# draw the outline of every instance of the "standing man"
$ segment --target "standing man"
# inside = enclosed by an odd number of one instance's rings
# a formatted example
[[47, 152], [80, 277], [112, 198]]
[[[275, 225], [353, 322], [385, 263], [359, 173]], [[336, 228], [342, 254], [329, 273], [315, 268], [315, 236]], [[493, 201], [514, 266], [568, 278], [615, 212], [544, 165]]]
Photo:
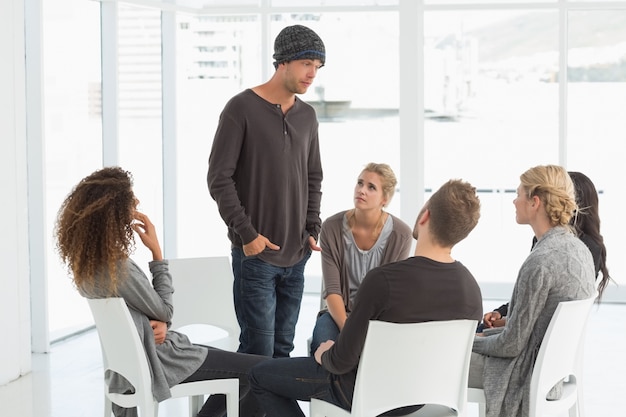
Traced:
[[318, 123], [314, 109], [295, 95], [305, 93], [325, 61], [325, 45], [317, 34], [305, 26], [295, 25], [284, 28], [275, 39], [274, 66], [277, 70], [269, 81], [251, 89], [247, 89], [232, 98], [222, 111], [209, 158], [208, 187], [228, 228], [228, 236], [232, 244], [232, 263], [234, 275], [234, 303], [241, 331], [238, 351], [276, 357], [288, 357], [293, 348], [293, 342], [304, 286], [304, 268], [312, 250], [320, 251], [316, 241], [321, 227], [320, 211], [322, 172], [318, 138]]

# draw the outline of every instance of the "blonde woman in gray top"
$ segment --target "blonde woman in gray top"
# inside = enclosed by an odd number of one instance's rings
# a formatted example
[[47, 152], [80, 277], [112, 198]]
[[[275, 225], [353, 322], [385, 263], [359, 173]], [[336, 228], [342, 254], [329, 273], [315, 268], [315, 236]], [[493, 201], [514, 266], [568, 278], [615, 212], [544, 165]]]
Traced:
[[412, 232], [410, 227], [400, 219], [388, 213], [384, 209], [392, 199], [397, 183], [396, 176], [389, 165], [382, 163], [369, 163], [359, 175], [354, 191], [354, 209], [339, 212], [325, 220], [321, 227], [320, 242], [324, 285], [323, 296], [328, 307], [320, 312], [313, 333], [311, 345], [311, 352], [315, 351], [322, 342], [336, 339], [343, 326], [352, 307], [352, 303], [362, 280], [369, 270], [387, 263], [405, 259], [409, 256], [412, 240]]
[[[514, 203], [517, 224], [529, 224], [538, 240], [521, 267], [513, 290], [506, 322], [496, 333], [475, 338], [469, 374], [469, 387], [485, 389], [487, 417], [528, 417], [531, 374], [538, 350], [558, 303], [562, 301], [584, 299], [592, 296], [595, 292], [595, 270], [591, 253], [583, 241], [577, 237], [569, 222], [577, 207], [572, 180], [564, 168], [555, 165], [535, 166], [522, 174]], [[558, 389], [553, 389], [554, 396], [559, 397]]]

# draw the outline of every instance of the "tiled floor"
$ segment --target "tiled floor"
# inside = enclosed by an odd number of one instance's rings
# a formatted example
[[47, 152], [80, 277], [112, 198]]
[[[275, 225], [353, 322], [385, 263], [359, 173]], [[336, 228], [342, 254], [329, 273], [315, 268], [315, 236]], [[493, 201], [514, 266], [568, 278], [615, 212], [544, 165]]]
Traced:
[[[101, 416], [103, 407], [102, 369], [99, 343], [94, 330], [80, 336], [53, 345], [51, 353], [43, 355], [37, 354], [33, 356], [33, 372], [7, 385], [0, 387], [0, 417], [82, 417]], [[614, 417], [626, 415], [622, 401], [626, 393], [626, 305], [604, 304], [593, 309], [588, 329], [585, 365], [585, 399], [586, 417]], [[306, 340], [310, 334], [319, 302], [316, 295], [307, 295], [304, 299], [296, 336], [296, 348], [293, 355], [304, 355], [306, 351]], [[161, 417], [186, 416], [186, 400], [168, 400], [161, 405]], [[491, 309], [502, 304], [497, 301], [485, 301], [485, 308]], [[471, 403], [468, 417], [477, 417], [477, 408]], [[306, 412], [307, 405], [302, 404]]]

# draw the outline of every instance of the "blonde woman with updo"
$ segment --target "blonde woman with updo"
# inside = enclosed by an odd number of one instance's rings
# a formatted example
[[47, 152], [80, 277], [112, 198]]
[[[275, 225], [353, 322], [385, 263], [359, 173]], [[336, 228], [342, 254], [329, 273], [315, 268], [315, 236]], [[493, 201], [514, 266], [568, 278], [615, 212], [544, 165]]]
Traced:
[[397, 183], [396, 175], [388, 164], [380, 163], [368, 163], [358, 177], [353, 196], [354, 208], [340, 212], [328, 218], [323, 222], [320, 235], [322, 270], [324, 285], [323, 296], [328, 307], [320, 312], [313, 333], [311, 345], [311, 353], [315, 351], [320, 344], [328, 340], [335, 340], [344, 325], [361, 282], [368, 271], [380, 265], [405, 259], [409, 256], [412, 240], [412, 230], [408, 225], [398, 218], [385, 211], [394, 194]]
[[[590, 298], [595, 292], [595, 273], [594, 262], [590, 251], [569, 223], [577, 208], [574, 185], [567, 171], [562, 167], [554, 165], [535, 166], [522, 174], [514, 203], [517, 223], [530, 225], [538, 241], [520, 268], [509, 305], [508, 317], [504, 326], [475, 338], [469, 376], [469, 386], [473, 388], [483, 388], [485, 393], [487, 417], [526, 417], [529, 413], [529, 399], [531, 375], [536, 355], [550, 321], [559, 302]], [[559, 399], [561, 386], [557, 384], [550, 393], [550, 398]]]

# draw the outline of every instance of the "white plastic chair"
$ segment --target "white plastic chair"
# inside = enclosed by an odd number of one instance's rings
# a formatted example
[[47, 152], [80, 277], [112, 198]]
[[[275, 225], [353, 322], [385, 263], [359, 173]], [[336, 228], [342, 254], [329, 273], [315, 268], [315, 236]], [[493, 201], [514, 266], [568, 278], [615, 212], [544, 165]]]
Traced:
[[[121, 375], [132, 384], [135, 392], [130, 394], [110, 393], [105, 379], [105, 417], [110, 417], [112, 412], [112, 403], [127, 408], [137, 407], [141, 417], [158, 417], [158, 402], [153, 398], [151, 374], [143, 345], [140, 340], [138, 333], [125, 301], [121, 298], [105, 298], [103, 299], [88, 299], [88, 303], [93, 315], [100, 341], [102, 350], [104, 372], [111, 371]], [[203, 403], [205, 394], [226, 394], [228, 416], [238, 417], [239, 382], [237, 378], [201, 381], [179, 384], [171, 388], [172, 398], [189, 397], [189, 416], [196, 416]]]
[[358, 368], [351, 412], [319, 399], [312, 399], [310, 406], [310, 417], [325, 417], [346, 416], [373, 417], [390, 410], [405, 406], [427, 404], [411, 416], [465, 416], [469, 364], [472, 344], [477, 323], [474, 319], [415, 323], [392, 323], [377, 321], [370, 321], [365, 343]]
[[[596, 296], [586, 299], [560, 302], [552, 318], [544, 336], [532, 373], [530, 391], [530, 404], [529, 417], [542, 417], [546, 415], [559, 415], [568, 411], [570, 417], [584, 417], [582, 384], [585, 332], [589, 315]], [[479, 416], [486, 416], [486, 399], [483, 389], [468, 388], [468, 403], [479, 403]], [[564, 379], [561, 399], [547, 401], [546, 397], [553, 386]]]
[[225, 256], [215, 257], [183, 258], [169, 260], [169, 270], [173, 280], [174, 291], [173, 295], [174, 313], [171, 327], [188, 335], [193, 342], [220, 348], [231, 351], [236, 351], [239, 345], [240, 328], [235, 313], [233, 297], [233, 286], [234, 278], [229, 257]]

